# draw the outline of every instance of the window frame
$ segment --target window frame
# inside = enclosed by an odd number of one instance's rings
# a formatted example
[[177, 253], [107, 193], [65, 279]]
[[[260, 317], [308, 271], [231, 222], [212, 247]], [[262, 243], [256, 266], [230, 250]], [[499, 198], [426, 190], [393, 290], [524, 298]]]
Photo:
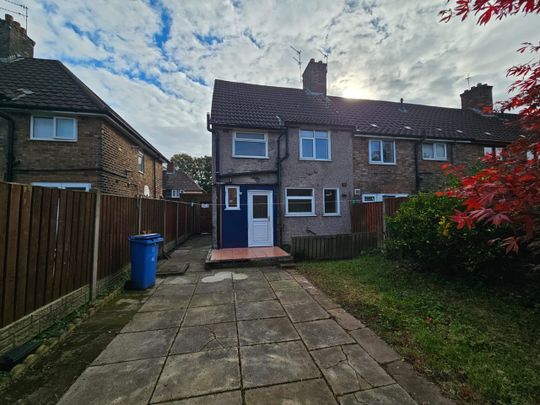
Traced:
[[[372, 138], [368, 139], [368, 154], [369, 164], [378, 165], [396, 165], [397, 161], [396, 144], [394, 139]], [[384, 162], [384, 158], [383, 147], [384, 142], [391, 142], [393, 147], [393, 162]], [[372, 160], [372, 142], [376, 141], [379, 142], [381, 146], [381, 161], [376, 161]]]
[[[331, 161], [332, 159], [331, 150], [332, 152], [331, 141], [331, 131], [327, 130], [321, 130], [299, 129], [298, 135], [299, 145], [299, 159], [307, 161]], [[315, 141], [317, 139], [315, 136], [315, 132], [325, 132], [327, 135], [328, 147], [328, 158], [317, 158], [316, 154], [316, 150]], [[313, 147], [313, 157], [303, 157], [303, 146], [302, 139], [311, 139]], [[303, 131], [312, 133], [314, 137], [309, 137], [303, 138], [302, 133]], [[318, 139], [323, 139], [322, 137]]]
[[[504, 148], [501, 146], [484, 146], [483, 149], [483, 155], [484, 157], [490, 155], [488, 156], [499, 158], [501, 158], [501, 155]], [[489, 153], [487, 153], [487, 150], [489, 150]]]
[[[137, 153], [137, 168], [139, 172], [139, 173], [144, 174], [145, 172], [145, 165], [144, 152], [143, 152], [139, 150]], [[139, 164], [139, 158], [143, 158], [141, 160], [141, 164]], [[141, 167], [142, 165], [142, 169], [141, 171]]]
[[[260, 159], [269, 159], [268, 133], [264, 132], [246, 131], [234, 131], [232, 139], [232, 157], [235, 158]], [[265, 156], [247, 155], [240, 155], [236, 154], [235, 149], [238, 134], [245, 135], [251, 135], [249, 134], [258, 135], [264, 135], [264, 140], [252, 140], [240, 139], [240, 141], [255, 143], [265, 143]]]
[[[341, 216], [341, 206], [340, 195], [340, 191], [339, 187], [326, 187], [328, 188], [323, 188], [323, 197], [322, 201], [323, 205], [323, 216], [331, 217], [332, 216]], [[334, 190], [336, 193], [336, 212], [332, 213], [327, 213], [326, 211], [326, 207], [325, 194], [326, 190]]]
[[[57, 116], [42, 114], [44, 115], [38, 114], [36, 115], [31, 115], [30, 124], [30, 139], [34, 141], [44, 141], [48, 142], [52, 141], [61, 142], [78, 142], [78, 121], [76, 117]], [[53, 119], [53, 134], [52, 138], [38, 138], [34, 136], [34, 122], [35, 118], [40, 118]], [[73, 138], [69, 138], [57, 137], [56, 133], [57, 127], [57, 119], [73, 120]]]
[[[285, 217], [312, 217], [316, 216], [315, 211], [315, 189], [306, 187], [286, 187], [284, 195], [285, 199]], [[294, 212], [289, 212], [289, 200], [307, 200], [311, 198], [311, 212], [300, 212], [302, 213]], [[311, 197], [305, 196], [288, 196], [287, 193], [288, 190], [311, 190]]]
[[[362, 203], [366, 203], [381, 202], [384, 200], [384, 197], [389, 198], [400, 198], [409, 197], [409, 193], [367, 193], [362, 195]], [[374, 198], [374, 200], [372, 201], [365, 201], [366, 196], [367, 197]]]
[[71, 182], [31, 182], [32, 186], [55, 188], [67, 190], [78, 191], [83, 191], [81, 190], [73, 190], [76, 188], [83, 188], [87, 191], [91, 191], [92, 187], [91, 183]]
[[[447, 161], [448, 157], [447, 144], [442, 142], [425, 142], [423, 143], [422, 144], [422, 158], [423, 160], [434, 161]], [[433, 154], [433, 158], [426, 158], [424, 155], [424, 147], [429, 146], [427, 145], [431, 145], [432, 150]], [[443, 145], [444, 147], [444, 157], [437, 157], [436, 154], [436, 145]]]
[[[232, 186], [228, 185], [230, 186], [225, 186], [225, 210], [240, 210], [240, 186]], [[229, 189], [234, 189], [232, 188], [236, 189], [236, 194], [237, 202], [236, 206], [229, 206]]]
[[171, 198], [180, 198], [181, 194], [180, 190], [176, 189], [172, 189], [171, 192]]

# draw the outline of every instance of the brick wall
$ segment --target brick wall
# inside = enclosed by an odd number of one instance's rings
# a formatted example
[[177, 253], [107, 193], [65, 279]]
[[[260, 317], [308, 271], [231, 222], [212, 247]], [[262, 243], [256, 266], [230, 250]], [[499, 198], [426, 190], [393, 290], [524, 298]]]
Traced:
[[[368, 144], [369, 138], [359, 137], [353, 137], [353, 146], [354, 187], [361, 189], [362, 194], [371, 193], [407, 193], [411, 194], [416, 192], [415, 167], [415, 147], [416, 141], [395, 139], [396, 153], [396, 165], [378, 165], [369, 163], [369, 149]], [[431, 161], [422, 159], [422, 148], [418, 146], [418, 168], [420, 180], [420, 190], [425, 191], [438, 189], [445, 181], [445, 177], [440, 167], [444, 163], [453, 163], [457, 165], [464, 165], [472, 170], [478, 163], [478, 158], [483, 155], [483, 145], [462, 143], [447, 143], [447, 149], [448, 161]]]
[[8, 136], [8, 121], [0, 117], [0, 180], [4, 180], [6, 166], [7, 140]]
[[113, 127], [105, 122], [102, 129], [102, 142], [101, 146], [102, 166], [103, 170], [99, 180], [99, 186], [102, 191], [110, 194], [134, 196], [144, 194], [144, 185], [148, 186], [151, 197], [159, 198], [163, 195], [162, 182], [162, 163], [149, 154], [147, 150], [143, 149], [144, 157], [144, 173], [141, 173], [138, 168], [138, 158], [139, 148]]
[[31, 116], [27, 114], [11, 114], [15, 121], [15, 130], [14, 153], [16, 164], [14, 170], [14, 177], [13, 181], [21, 183], [40, 182], [80, 182], [91, 183], [94, 188], [97, 183], [97, 175], [99, 167], [99, 144], [101, 129], [101, 120], [97, 118], [83, 117], [78, 117], [78, 138], [76, 142], [54, 141], [42, 141], [30, 139], [30, 124]]
[[29, 58], [33, 57], [34, 42], [28, 37], [25, 29], [21, 27], [20, 22], [14, 21], [12, 16], [6, 14], [5, 19], [0, 19], [0, 58], [5, 58], [16, 55]]

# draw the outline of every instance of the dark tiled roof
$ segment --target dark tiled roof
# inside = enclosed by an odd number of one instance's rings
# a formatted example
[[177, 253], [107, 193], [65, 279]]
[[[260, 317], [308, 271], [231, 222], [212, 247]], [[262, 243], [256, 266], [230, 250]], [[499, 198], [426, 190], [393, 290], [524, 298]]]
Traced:
[[172, 173], [165, 171], [163, 173], [163, 186], [164, 190], [170, 190], [174, 189], [178, 190], [182, 190], [185, 192], [203, 192], [203, 189], [192, 179], [186, 174], [182, 171], [176, 170]]
[[164, 161], [168, 160], [141, 135], [69, 70], [62, 62], [55, 60], [31, 58], [21, 58], [13, 60], [0, 62], [0, 106], [4, 107], [37, 110], [63, 111], [106, 114], [114, 121], [142, 143]]
[[282, 128], [277, 116], [287, 123], [348, 126], [360, 133], [410, 137], [420, 137], [485, 141], [511, 141], [517, 137], [520, 131], [509, 124], [515, 120], [513, 115], [506, 114], [510, 119], [502, 119], [497, 115], [483, 115], [475, 111], [423, 105], [384, 101], [353, 99], [309, 93], [301, 89], [257, 85], [215, 80], [211, 117], [211, 121], [213, 125], [261, 128]]

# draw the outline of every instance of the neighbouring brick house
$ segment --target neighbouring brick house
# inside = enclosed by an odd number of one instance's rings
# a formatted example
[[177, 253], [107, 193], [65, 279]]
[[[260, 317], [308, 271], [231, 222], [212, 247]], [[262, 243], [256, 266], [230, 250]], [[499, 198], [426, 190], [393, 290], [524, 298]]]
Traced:
[[380, 201], [387, 196], [404, 196], [423, 190], [435, 188], [441, 181], [440, 165], [446, 162], [473, 166], [485, 152], [496, 153], [519, 135], [519, 131], [505, 124], [514, 116], [492, 114], [492, 87], [480, 84], [462, 93], [462, 109], [383, 101], [350, 99], [327, 95], [326, 84], [327, 64], [311, 59], [303, 74], [303, 89], [267, 86], [215, 80], [211, 113], [208, 118], [208, 129], [212, 132], [214, 248], [253, 246], [287, 245], [295, 235], [347, 233], [351, 231], [350, 203]]
[[181, 170], [176, 169], [172, 163], [168, 163], [167, 169], [163, 171], [163, 192], [164, 198], [174, 200], [187, 200], [191, 201], [191, 197], [200, 196], [205, 192], [194, 180]]
[[163, 155], [59, 61], [33, 58], [33, 41], [26, 35], [26, 31], [7, 14], [4, 20], [0, 19], [0, 39], [8, 42], [0, 44], [0, 178], [9, 181], [55, 187], [87, 190], [97, 188], [106, 193], [129, 196], [142, 195], [157, 198], [162, 197], [162, 166], [167, 160]]

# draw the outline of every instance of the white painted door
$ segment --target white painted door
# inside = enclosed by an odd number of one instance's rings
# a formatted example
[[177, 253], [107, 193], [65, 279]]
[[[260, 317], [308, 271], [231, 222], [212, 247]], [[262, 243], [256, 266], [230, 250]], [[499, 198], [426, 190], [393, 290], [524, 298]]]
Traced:
[[267, 246], [273, 246], [273, 212], [272, 191], [268, 190], [248, 190], [248, 247]]

